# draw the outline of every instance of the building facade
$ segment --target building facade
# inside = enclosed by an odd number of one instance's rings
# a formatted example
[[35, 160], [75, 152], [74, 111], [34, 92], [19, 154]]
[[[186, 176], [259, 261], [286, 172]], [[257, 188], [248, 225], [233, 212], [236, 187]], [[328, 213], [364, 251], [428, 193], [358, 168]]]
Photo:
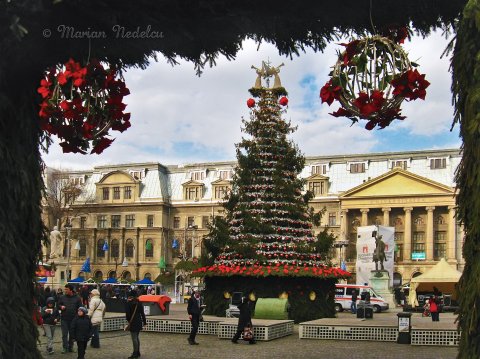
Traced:
[[[163, 269], [171, 270], [180, 259], [198, 258], [202, 250], [202, 238], [208, 231], [208, 225], [214, 216], [223, 215], [222, 200], [230, 188], [236, 162], [231, 161], [168, 166], [155, 163], [139, 163], [99, 166], [90, 171], [72, 171], [67, 174], [71, 182], [82, 184], [82, 193], [69, 208], [68, 220], [72, 225], [70, 239], [79, 246], [71, 245], [70, 259], [73, 277], [78, 275], [86, 258], [90, 257], [93, 276], [99, 278], [117, 277], [138, 280], [148, 277], [154, 280]], [[338, 238], [332, 261], [338, 266], [343, 259], [354, 274], [356, 253], [356, 227], [367, 225], [382, 225], [395, 227], [395, 255], [394, 284], [399, 285], [424, 272], [443, 258], [460, 271], [464, 268], [461, 250], [463, 233], [455, 218], [455, 171], [460, 162], [460, 153], [458, 149], [348, 155], [307, 157], [306, 165], [300, 176], [306, 179], [306, 188], [315, 194], [310, 204], [317, 210], [326, 209], [320, 226], [313, 229], [318, 233], [326, 227]]]

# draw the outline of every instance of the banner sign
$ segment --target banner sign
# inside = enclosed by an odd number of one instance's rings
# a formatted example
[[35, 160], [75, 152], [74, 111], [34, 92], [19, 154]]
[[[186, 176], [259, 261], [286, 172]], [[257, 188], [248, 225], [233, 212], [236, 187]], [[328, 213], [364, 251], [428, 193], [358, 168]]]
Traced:
[[[357, 242], [356, 246], [357, 250], [356, 271], [356, 280], [358, 285], [364, 285], [365, 283], [369, 283], [370, 278], [372, 275], [371, 271], [375, 269], [375, 263], [373, 260], [374, 251], [376, 247], [375, 238], [377, 231], [382, 236], [381, 240], [385, 243], [385, 250], [386, 260], [383, 262], [385, 270], [389, 272], [390, 280], [390, 286], [393, 286], [394, 251], [395, 247], [394, 238], [395, 227], [377, 226], [366, 226], [357, 228]], [[380, 269], [380, 262], [378, 262], [378, 269]]]

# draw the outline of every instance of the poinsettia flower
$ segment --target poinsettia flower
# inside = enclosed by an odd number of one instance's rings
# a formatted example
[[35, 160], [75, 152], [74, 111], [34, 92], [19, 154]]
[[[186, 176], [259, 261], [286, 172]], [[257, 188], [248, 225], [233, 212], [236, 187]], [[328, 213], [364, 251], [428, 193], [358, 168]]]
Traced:
[[354, 40], [348, 43], [340, 43], [341, 46], [345, 46], [346, 48], [344, 52], [342, 53], [343, 57], [343, 64], [346, 66], [357, 52], [358, 50], [358, 45], [360, 41], [361, 40]]
[[420, 74], [417, 69], [410, 69], [398, 76], [391, 81], [391, 84], [394, 88], [393, 95], [397, 95], [403, 97], [408, 101], [415, 100], [419, 98], [424, 100], [426, 95], [426, 89], [430, 84], [425, 78], [425, 74]]
[[339, 86], [333, 86], [332, 84], [332, 80], [330, 80], [321, 88], [320, 93], [320, 97], [322, 101], [322, 103], [327, 102], [328, 105], [332, 105], [333, 101], [339, 98], [341, 91], [341, 87]]
[[65, 142], [61, 142], [60, 145], [61, 146], [64, 153], [79, 153], [86, 154], [86, 152], [82, 150], [77, 146], [64, 141]]
[[95, 153], [96, 154], [101, 154], [105, 148], [109, 147], [111, 144], [116, 139], [109, 139], [105, 137], [102, 137], [97, 143], [94, 147], [91, 152], [91, 154]]
[[335, 117], [348, 117], [352, 116], [352, 114], [351, 112], [347, 110], [342, 107], [336, 111], [329, 114]]

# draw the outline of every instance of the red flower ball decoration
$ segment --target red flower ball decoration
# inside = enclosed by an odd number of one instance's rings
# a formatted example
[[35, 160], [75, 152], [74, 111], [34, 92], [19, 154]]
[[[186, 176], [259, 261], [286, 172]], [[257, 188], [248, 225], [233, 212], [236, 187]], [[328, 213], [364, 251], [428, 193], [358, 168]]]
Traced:
[[425, 80], [425, 75], [420, 74], [414, 67], [418, 65], [410, 61], [400, 45], [408, 35], [408, 31], [405, 27], [396, 29], [388, 29], [387, 37], [377, 36], [352, 41], [347, 44], [340, 44], [347, 49], [338, 55], [338, 59], [328, 81], [320, 90], [321, 101], [330, 105], [337, 100], [342, 106], [330, 115], [337, 117], [348, 117], [354, 122], [361, 120], [367, 120], [366, 129], [371, 130], [376, 127], [385, 128], [395, 119], [402, 120], [407, 117], [401, 115], [401, 103], [405, 100], [425, 99], [426, 92], [429, 82]]
[[123, 132], [130, 127], [130, 113], [124, 113], [126, 106], [123, 102], [123, 97], [130, 93], [123, 80], [117, 78], [118, 73], [116, 68], [112, 67], [106, 69], [98, 60], [92, 60], [88, 65], [83, 66], [71, 59], [64, 65], [59, 65], [47, 71], [37, 91], [42, 97], [39, 114], [41, 129], [49, 135], [56, 135], [62, 140], [60, 144], [64, 152], [85, 153], [91, 148], [90, 153], [99, 154], [115, 140], [107, 137], [110, 130]]
[[251, 98], [247, 100], [247, 105], [250, 109], [251, 108], [255, 106], [255, 100]]
[[288, 97], [287, 99], [284, 95], [283, 97], [281, 97], [279, 101], [280, 105], [285, 106], [289, 105], [288, 104]]

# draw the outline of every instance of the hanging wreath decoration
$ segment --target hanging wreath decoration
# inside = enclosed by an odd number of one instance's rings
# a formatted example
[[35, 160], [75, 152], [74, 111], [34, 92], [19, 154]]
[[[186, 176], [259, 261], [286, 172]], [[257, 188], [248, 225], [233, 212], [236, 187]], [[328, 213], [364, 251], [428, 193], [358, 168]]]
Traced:
[[411, 101], [419, 98], [425, 100], [426, 90], [430, 83], [425, 80], [425, 75], [420, 73], [415, 69], [418, 65], [410, 60], [400, 44], [404, 41], [405, 36], [398, 36], [391, 38], [377, 35], [372, 37], [354, 40], [346, 44], [342, 43], [345, 48], [344, 52], [339, 52], [337, 61], [330, 74], [330, 78], [320, 91], [320, 99], [330, 105], [337, 100], [342, 106], [330, 115], [337, 117], [349, 117], [354, 123], [360, 120], [367, 120], [366, 129], [371, 130], [376, 127], [385, 128], [395, 119], [402, 120], [407, 117], [401, 115], [401, 105], [404, 100]]
[[130, 127], [130, 113], [124, 113], [126, 106], [123, 102], [123, 97], [130, 93], [123, 80], [119, 78], [118, 68], [114, 67], [106, 68], [97, 60], [92, 60], [85, 66], [71, 59], [63, 65], [58, 65], [46, 72], [45, 77], [41, 80], [38, 92], [42, 97], [39, 114], [41, 129], [49, 135], [55, 135], [61, 139], [60, 145], [65, 153], [71, 152], [85, 154], [91, 148], [90, 153], [101, 154], [114, 140], [107, 137], [110, 130], [122, 132]]

